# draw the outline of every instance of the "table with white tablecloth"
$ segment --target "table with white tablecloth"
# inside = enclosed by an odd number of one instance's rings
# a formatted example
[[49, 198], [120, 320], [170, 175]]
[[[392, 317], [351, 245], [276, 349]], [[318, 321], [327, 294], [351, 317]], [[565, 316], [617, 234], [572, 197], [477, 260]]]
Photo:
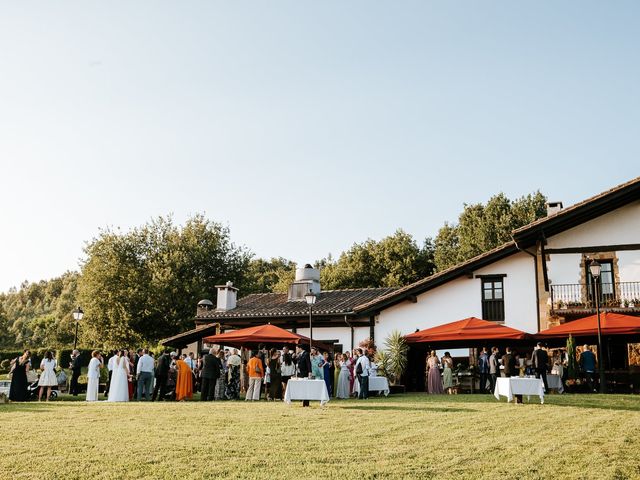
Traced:
[[556, 389], [559, 393], [563, 393], [564, 389], [562, 381], [559, 375], [553, 374], [548, 374], [547, 377], [547, 384], [549, 389]]
[[528, 396], [535, 395], [539, 396], [541, 403], [544, 404], [544, 384], [542, 379], [517, 377], [498, 377], [496, 383], [494, 395], [499, 401], [500, 396], [506, 396], [509, 403], [513, 399], [515, 395], [526, 395]]
[[322, 405], [326, 404], [330, 399], [324, 380], [306, 379], [300, 379], [292, 378], [288, 381], [285, 393], [284, 401], [290, 405], [292, 401], [299, 400], [305, 400], [320, 401], [321, 406]]
[[[368, 392], [377, 391], [382, 392], [387, 397], [390, 391], [387, 377], [380, 376], [369, 376], [369, 385]], [[360, 390], [360, 386], [357, 377], [354, 383], [354, 388], [355, 392], [359, 394]]]

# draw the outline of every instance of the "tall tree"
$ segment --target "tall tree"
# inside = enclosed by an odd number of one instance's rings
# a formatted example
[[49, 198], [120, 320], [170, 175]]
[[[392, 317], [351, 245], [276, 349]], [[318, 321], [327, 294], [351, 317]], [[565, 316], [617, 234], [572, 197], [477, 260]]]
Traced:
[[465, 204], [457, 225], [446, 223], [439, 231], [435, 241], [435, 262], [438, 270], [443, 270], [496, 247], [510, 240], [512, 231], [546, 215], [546, 197], [538, 192], [511, 201], [502, 193], [491, 197], [487, 203]]
[[198, 215], [188, 220], [183, 227], [176, 226], [170, 217], [161, 217], [127, 233], [104, 231], [87, 245], [80, 284], [80, 296], [89, 328], [85, 340], [95, 345], [113, 346], [149, 344], [191, 327], [197, 301], [212, 296], [214, 286], [229, 280], [242, 287], [251, 255], [247, 250], [231, 243], [229, 229]]
[[296, 264], [293, 261], [281, 257], [277, 258], [272, 258], [268, 260], [259, 258], [250, 261], [246, 277], [244, 294], [255, 293], [268, 293], [270, 292], [283, 293], [287, 292], [289, 285], [294, 281]]
[[338, 260], [324, 259], [315, 264], [321, 268], [321, 280], [324, 289], [332, 289], [378, 287], [398, 287], [417, 280], [432, 273], [434, 268], [433, 245], [431, 239], [426, 239], [423, 245], [419, 246], [412, 236], [400, 229], [393, 234], [378, 241], [369, 239], [362, 243], [353, 245], [349, 250], [341, 254]]

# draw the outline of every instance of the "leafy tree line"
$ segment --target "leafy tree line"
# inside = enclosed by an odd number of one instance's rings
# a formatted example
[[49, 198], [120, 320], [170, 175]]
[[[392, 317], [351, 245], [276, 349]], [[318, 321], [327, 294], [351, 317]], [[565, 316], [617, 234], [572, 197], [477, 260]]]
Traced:
[[[284, 258], [258, 259], [245, 247], [233, 244], [228, 227], [196, 215], [181, 226], [175, 225], [171, 217], [161, 217], [128, 232], [106, 229], [87, 244], [80, 273], [70, 272], [52, 280], [23, 284], [20, 288], [0, 295], [0, 347], [67, 346], [73, 343], [74, 322], [70, 314], [76, 305], [82, 305], [85, 315], [80, 331], [80, 344], [108, 347], [154, 344], [160, 339], [193, 327], [192, 320], [197, 301], [215, 296], [214, 286], [231, 280], [242, 294], [266, 292], [286, 292], [294, 277], [296, 264]], [[398, 287], [413, 282], [493, 248], [509, 240], [511, 231], [544, 215], [546, 198], [539, 192], [511, 201], [503, 194], [495, 195], [485, 204], [465, 204], [456, 224], [445, 223], [434, 239], [428, 238], [419, 243], [409, 234], [400, 229], [379, 241], [369, 239], [355, 244], [336, 259], [329, 256], [314, 262], [320, 269], [323, 290], [374, 287]]]

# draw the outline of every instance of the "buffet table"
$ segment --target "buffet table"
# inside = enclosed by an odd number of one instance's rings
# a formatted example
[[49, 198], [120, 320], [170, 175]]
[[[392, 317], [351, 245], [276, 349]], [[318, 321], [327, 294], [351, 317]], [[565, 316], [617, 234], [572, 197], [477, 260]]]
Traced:
[[[369, 385], [368, 392], [377, 391], [382, 392], [387, 397], [390, 391], [387, 377], [379, 376], [369, 376]], [[360, 386], [357, 377], [354, 382], [354, 391], [359, 394], [360, 390]]]
[[505, 396], [509, 402], [513, 400], [514, 396], [519, 395], [526, 395], [528, 396], [535, 395], [539, 396], [542, 405], [544, 402], [544, 384], [542, 379], [517, 377], [499, 377], [497, 380], [494, 392], [496, 399], [500, 400], [500, 396]]
[[324, 380], [304, 379], [292, 378], [288, 381], [285, 393], [284, 400], [287, 404], [291, 404], [292, 401], [299, 400], [307, 400], [320, 401], [320, 405], [325, 405], [330, 400]]

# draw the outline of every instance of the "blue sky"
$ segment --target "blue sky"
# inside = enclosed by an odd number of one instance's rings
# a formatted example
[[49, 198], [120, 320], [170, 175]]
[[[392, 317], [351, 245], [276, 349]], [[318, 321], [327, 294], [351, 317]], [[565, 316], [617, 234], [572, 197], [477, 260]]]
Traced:
[[380, 239], [401, 227], [419, 239], [434, 235], [445, 220], [455, 220], [464, 203], [483, 201], [501, 190], [512, 198], [537, 190], [568, 205], [640, 175], [640, 91], [640, 5], [636, 2], [449, 2], [281, 1], [277, 2], [45, 1], [39, 2], [4, 2], [0, 7], [0, 201], [3, 209], [0, 242], [0, 290], [78, 268], [84, 243], [108, 225], [128, 229], [170, 212], [179, 223], [198, 211], [230, 227], [233, 239], [263, 257], [282, 256], [302, 263], [340, 252], [368, 238]]

